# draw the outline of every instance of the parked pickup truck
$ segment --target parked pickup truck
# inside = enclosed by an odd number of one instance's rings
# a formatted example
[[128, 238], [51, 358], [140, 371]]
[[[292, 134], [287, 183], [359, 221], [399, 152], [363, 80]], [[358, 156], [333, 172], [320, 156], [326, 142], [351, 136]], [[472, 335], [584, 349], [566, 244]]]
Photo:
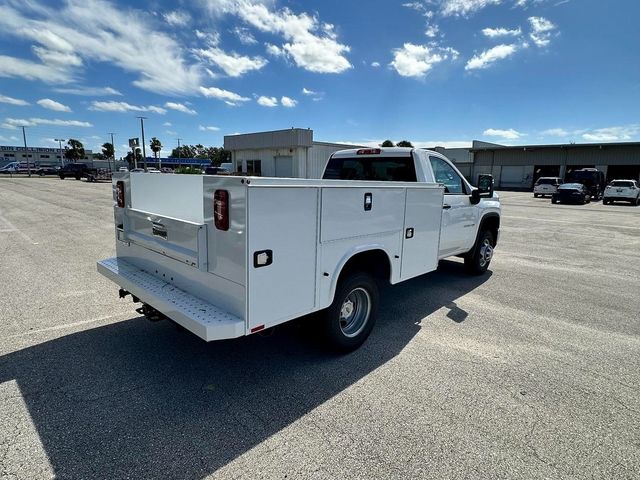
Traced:
[[58, 175], [63, 180], [66, 178], [74, 178], [77, 180], [84, 178], [89, 182], [96, 182], [99, 180], [110, 180], [112, 179], [110, 170], [102, 168], [95, 168], [83, 163], [69, 163], [60, 168]]
[[435, 270], [441, 258], [461, 255], [471, 273], [482, 274], [489, 266], [498, 238], [500, 223], [500, 204], [490, 175], [480, 176], [478, 189], [471, 186], [448, 159], [433, 151], [405, 148], [371, 148], [338, 151], [329, 158], [322, 180], [198, 175], [148, 175], [136, 173], [115, 173], [113, 181], [116, 257], [97, 262], [98, 271], [119, 285], [121, 298], [131, 294], [134, 301], [142, 304], [138, 311], [155, 320], [166, 316], [207, 341], [249, 335], [313, 312], [322, 311], [322, 325], [328, 339], [336, 348], [346, 351], [359, 347], [369, 335], [376, 319], [379, 282], [397, 283]]

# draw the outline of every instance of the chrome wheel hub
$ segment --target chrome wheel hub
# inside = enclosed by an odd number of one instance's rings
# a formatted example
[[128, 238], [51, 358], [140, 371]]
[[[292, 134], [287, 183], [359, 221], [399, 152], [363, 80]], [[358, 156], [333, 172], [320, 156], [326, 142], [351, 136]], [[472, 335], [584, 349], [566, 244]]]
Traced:
[[363, 331], [367, 324], [371, 311], [371, 298], [369, 293], [364, 289], [359, 287], [352, 290], [345, 299], [340, 309], [339, 325], [342, 332], [346, 337], [355, 337]]
[[479, 262], [481, 267], [484, 267], [491, 261], [493, 253], [493, 247], [488, 239], [484, 239], [480, 249], [480, 257]]

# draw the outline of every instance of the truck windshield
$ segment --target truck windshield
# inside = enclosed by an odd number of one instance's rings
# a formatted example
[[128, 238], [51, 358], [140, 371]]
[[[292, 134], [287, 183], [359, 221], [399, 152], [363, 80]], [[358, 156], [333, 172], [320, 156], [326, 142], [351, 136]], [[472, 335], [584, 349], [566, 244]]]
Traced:
[[323, 175], [323, 179], [355, 180], [386, 181], [417, 182], [417, 180], [413, 158], [408, 156], [406, 157], [380, 157], [376, 158], [368, 157], [339, 157], [330, 159]]

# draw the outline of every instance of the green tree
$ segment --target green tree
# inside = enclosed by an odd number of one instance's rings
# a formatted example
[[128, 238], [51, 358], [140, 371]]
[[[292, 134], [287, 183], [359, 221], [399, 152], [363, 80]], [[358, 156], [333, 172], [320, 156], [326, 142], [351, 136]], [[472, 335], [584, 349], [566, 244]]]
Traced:
[[106, 159], [114, 158], [114, 147], [111, 143], [107, 142], [103, 144], [102, 145], [102, 154]]
[[73, 162], [74, 162], [85, 157], [85, 151], [83, 145], [79, 140], [73, 139], [69, 139], [67, 144], [69, 148], [65, 149], [64, 157]]
[[401, 140], [403, 141], [398, 142], [396, 146], [401, 147], [411, 147], [412, 149], [413, 145], [410, 142], [406, 140]]
[[393, 147], [395, 146], [393, 142], [392, 141], [387, 139], [380, 145], [383, 147]]
[[[128, 163], [130, 167], [130, 168], [134, 165], [135, 165], [133, 152], [129, 151], [131, 152], [128, 152], [125, 158], [125, 159]], [[140, 148], [136, 148], [135, 151], [135, 158], [139, 163], [142, 159], [142, 153]]]
[[154, 158], [158, 159], [158, 155], [162, 148], [162, 145], [160, 141], [156, 137], [152, 137], [151, 141], [150, 142], [150, 147], [154, 154]]
[[175, 148], [172, 150], [171, 157], [178, 158], [176, 157], [185, 158], [195, 158], [196, 153], [195, 152], [195, 148], [191, 146], [187, 145], [182, 145], [178, 148]]

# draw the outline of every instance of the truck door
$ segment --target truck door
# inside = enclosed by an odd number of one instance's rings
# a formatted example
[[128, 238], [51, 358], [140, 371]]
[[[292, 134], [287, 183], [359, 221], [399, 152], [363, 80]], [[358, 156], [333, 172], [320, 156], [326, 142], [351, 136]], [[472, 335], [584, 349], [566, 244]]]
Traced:
[[430, 154], [429, 159], [436, 182], [445, 186], [444, 194], [441, 231], [440, 232], [440, 258], [466, 251], [471, 247], [475, 239], [473, 234], [477, 220], [475, 206], [470, 203], [470, 192], [467, 192], [465, 182], [453, 167], [445, 159]]

